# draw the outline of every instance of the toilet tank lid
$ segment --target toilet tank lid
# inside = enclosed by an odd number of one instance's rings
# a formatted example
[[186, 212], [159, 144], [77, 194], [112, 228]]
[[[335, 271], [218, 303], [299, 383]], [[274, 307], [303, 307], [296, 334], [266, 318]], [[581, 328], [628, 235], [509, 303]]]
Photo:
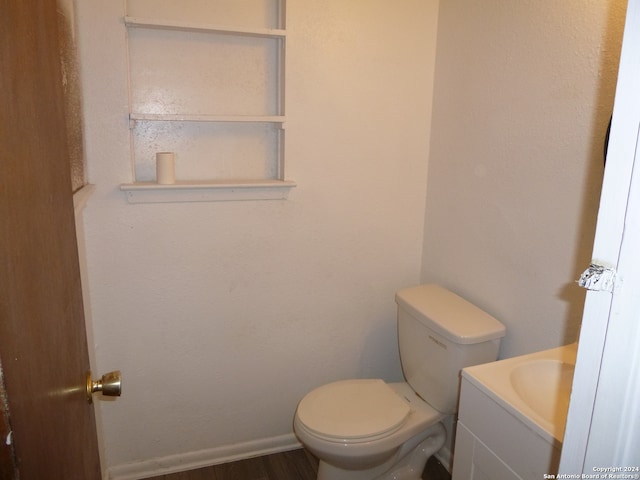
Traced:
[[396, 303], [413, 315], [425, 325], [454, 343], [459, 344], [473, 344], [500, 338], [504, 336], [506, 331], [505, 326], [493, 317], [466, 300], [441, 286], [433, 284], [426, 284], [399, 290], [396, 294]]

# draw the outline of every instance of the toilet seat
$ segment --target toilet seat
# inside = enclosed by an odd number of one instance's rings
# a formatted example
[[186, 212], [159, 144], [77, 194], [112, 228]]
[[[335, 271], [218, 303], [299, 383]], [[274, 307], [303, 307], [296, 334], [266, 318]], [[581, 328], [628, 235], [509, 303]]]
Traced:
[[301, 400], [297, 412], [298, 419], [309, 432], [328, 441], [342, 441], [357, 442], [374, 440], [388, 435], [396, 431], [403, 425], [411, 410], [407, 402], [392, 390], [382, 379], [358, 379], [334, 382], [320, 387], [312, 391]]

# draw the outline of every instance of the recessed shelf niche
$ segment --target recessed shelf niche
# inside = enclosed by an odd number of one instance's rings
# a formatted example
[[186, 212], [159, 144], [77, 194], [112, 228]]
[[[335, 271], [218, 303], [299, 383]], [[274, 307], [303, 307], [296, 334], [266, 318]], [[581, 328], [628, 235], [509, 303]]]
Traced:
[[[130, 202], [156, 201], [200, 201], [234, 199], [285, 198], [296, 182], [284, 180], [284, 57], [286, 33], [284, 29], [284, 0], [225, 0], [160, 2], [148, 0], [129, 0], [125, 18], [129, 55], [129, 90], [132, 172], [133, 182], [121, 185]], [[159, 185], [155, 183], [155, 153], [159, 151], [176, 151], [176, 185]], [[202, 195], [205, 189], [220, 189], [216, 194]], [[176, 190], [182, 193], [177, 200]]]

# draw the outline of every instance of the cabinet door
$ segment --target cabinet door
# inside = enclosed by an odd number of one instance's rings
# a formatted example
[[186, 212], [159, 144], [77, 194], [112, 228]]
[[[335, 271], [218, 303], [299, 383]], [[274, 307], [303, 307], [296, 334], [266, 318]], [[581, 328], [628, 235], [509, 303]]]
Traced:
[[463, 423], [458, 422], [456, 434], [455, 456], [452, 476], [452, 480], [521, 480], [523, 479], [514, 472], [483, 443], [465, 427]]

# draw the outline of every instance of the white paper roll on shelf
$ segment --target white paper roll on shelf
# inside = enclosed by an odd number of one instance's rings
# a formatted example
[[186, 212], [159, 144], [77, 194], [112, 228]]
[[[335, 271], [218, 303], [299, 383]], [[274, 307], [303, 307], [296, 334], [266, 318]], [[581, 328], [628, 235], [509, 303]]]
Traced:
[[158, 152], [156, 155], [156, 180], [158, 184], [175, 184], [175, 154], [172, 152]]

